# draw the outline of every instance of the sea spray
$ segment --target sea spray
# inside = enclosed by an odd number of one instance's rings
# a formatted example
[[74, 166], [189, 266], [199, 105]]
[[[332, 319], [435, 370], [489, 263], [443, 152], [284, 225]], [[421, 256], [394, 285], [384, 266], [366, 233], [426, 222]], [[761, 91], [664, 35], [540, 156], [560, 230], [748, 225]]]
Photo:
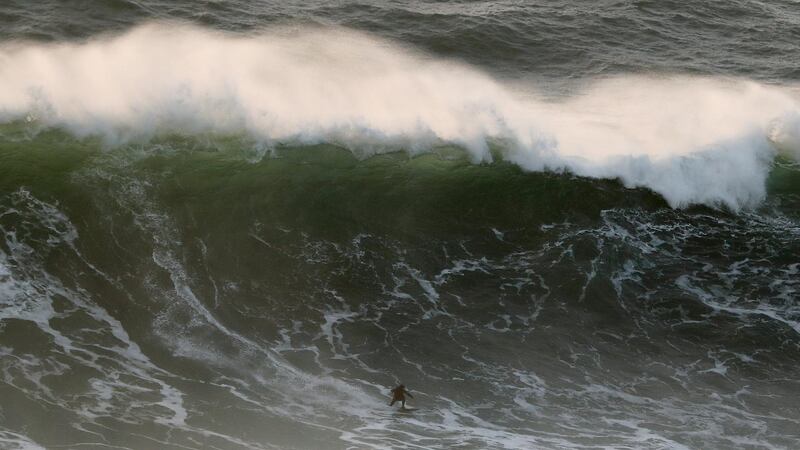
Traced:
[[544, 100], [540, 94], [547, 86], [530, 86], [527, 93], [496, 80], [475, 67], [429, 56], [371, 35], [342, 29], [275, 29], [244, 37], [183, 25], [152, 22], [120, 35], [98, 37], [85, 42], [52, 44], [14, 43], [0, 46], [0, 121], [28, 120], [41, 126], [65, 128], [78, 137], [99, 136], [111, 147], [146, 140], [162, 134], [245, 134], [263, 145], [335, 143], [364, 156], [391, 151], [426, 152], [444, 142], [467, 148], [475, 162], [491, 161], [490, 143], [494, 140], [504, 142], [503, 156], [528, 170], [568, 171], [582, 176], [620, 179], [626, 186], [651, 188], [676, 207], [698, 203], [739, 209], [758, 205], [763, 199], [765, 179], [778, 148], [791, 156], [800, 152], [796, 137], [800, 104], [790, 89], [743, 80], [676, 76], [629, 76], [585, 81], [583, 86], [556, 100]]

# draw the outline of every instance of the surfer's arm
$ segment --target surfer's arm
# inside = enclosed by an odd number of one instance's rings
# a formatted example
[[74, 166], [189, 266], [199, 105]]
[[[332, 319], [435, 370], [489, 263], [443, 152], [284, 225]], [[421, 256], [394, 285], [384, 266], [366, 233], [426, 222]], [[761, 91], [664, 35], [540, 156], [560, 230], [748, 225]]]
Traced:
[[405, 394], [412, 398], [414, 398], [412, 394], [408, 391], [406, 389]]

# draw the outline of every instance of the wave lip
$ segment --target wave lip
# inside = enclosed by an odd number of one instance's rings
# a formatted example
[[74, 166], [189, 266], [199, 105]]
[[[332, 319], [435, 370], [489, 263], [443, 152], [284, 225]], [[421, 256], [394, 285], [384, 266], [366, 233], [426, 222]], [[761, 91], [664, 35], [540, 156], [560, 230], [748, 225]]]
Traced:
[[399, 150], [420, 154], [443, 142], [465, 147], [476, 162], [491, 161], [490, 141], [502, 141], [504, 157], [528, 170], [568, 171], [582, 176], [620, 179], [626, 186], [652, 188], [676, 208], [698, 203], [735, 209], [757, 206], [765, 197], [765, 180], [777, 152], [800, 157], [800, 103], [789, 87], [768, 86], [745, 80], [686, 77], [653, 77], [629, 76], [592, 82], [571, 97], [549, 102], [537, 94], [498, 81], [475, 68], [423, 54], [373, 36], [346, 30], [274, 29], [247, 36], [235, 36], [184, 25], [152, 22], [117, 36], [103, 36], [78, 44], [7, 43], [0, 46], [0, 122], [24, 120], [47, 127], [61, 127], [79, 137], [101, 136], [109, 146], [147, 140], [162, 133], [199, 134], [243, 134], [265, 144], [330, 142], [349, 148], [361, 156]]

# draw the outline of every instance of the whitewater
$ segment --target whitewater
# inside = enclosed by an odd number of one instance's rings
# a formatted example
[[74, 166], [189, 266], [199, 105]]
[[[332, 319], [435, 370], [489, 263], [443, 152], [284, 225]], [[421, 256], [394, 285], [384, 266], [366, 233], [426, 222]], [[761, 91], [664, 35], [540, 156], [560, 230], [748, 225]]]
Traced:
[[188, 135], [247, 135], [257, 145], [335, 143], [353, 151], [359, 158], [401, 149], [415, 155], [447, 143], [467, 148], [475, 163], [493, 160], [492, 146], [500, 146], [502, 157], [528, 170], [566, 172], [588, 177], [620, 179], [627, 187], [646, 187], [659, 193], [674, 207], [702, 204], [736, 209], [757, 207], [765, 197], [765, 180], [778, 153], [795, 158], [800, 154], [800, 103], [797, 86], [773, 86], [744, 79], [654, 75], [618, 76], [584, 81], [567, 95], [548, 100], [546, 88], [522, 80], [498, 81], [475, 67], [426, 55], [385, 39], [342, 29], [313, 30], [300, 27], [266, 31], [242, 37], [178, 24], [153, 23], [119, 35], [96, 37], [85, 42], [48, 44], [6, 43], [0, 49], [0, 121], [25, 121], [40, 127], [60, 127], [79, 137], [99, 136], [111, 147], [173, 133]]
[[[20, 449], [502, 449], [791, 450], [800, 442], [800, 76], [800, 13], [794, 2], [555, 1], [530, 3], [511, 1], [212, 2], [148, 0], [20, 1], [0, 2], [0, 449]], [[403, 383], [411, 393], [409, 412], [390, 405], [390, 390]]]

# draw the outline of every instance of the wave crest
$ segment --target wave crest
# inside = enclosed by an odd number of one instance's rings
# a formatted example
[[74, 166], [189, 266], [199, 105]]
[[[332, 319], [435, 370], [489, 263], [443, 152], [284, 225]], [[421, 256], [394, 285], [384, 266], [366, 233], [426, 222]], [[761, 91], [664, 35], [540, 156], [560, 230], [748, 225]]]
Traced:
[[504, 157], [529, 170], [569, 171], [582, 176], [620, 179], [627, 187], [647, 187], [661, 194], [674, 208], [699, 203], [736, 209], [757, 205], [765, 196], [765, 180], [776, 152], [800, 156], [800, 103], [790, 87], [765, 86], [752, 81], [674, 76], [662, 77], [627, 76], [590, 82], [583, 89], [559, 100], [545, 100], [540, 91], [500, 82], [476, 68], [432, 57], [369, 35], [346, 30], [278, 29], [247, 36], [230, 35], [183, 25], [151, 23], [117, 36], [100, 37], [80, 44], [5, 43], [0, 48], [0, 122], [26, 119], [48, 127], [62, 127], [79, 137], [100, 135], [110, 146], [148, 139], [162, 133], [247, 135], [264, 144], [334, 142], [364, 155], [400, 150], [422, 153], [443, 142], [464, 146], [476, 162], [492, 160], [489, 142], [502, 140]]

